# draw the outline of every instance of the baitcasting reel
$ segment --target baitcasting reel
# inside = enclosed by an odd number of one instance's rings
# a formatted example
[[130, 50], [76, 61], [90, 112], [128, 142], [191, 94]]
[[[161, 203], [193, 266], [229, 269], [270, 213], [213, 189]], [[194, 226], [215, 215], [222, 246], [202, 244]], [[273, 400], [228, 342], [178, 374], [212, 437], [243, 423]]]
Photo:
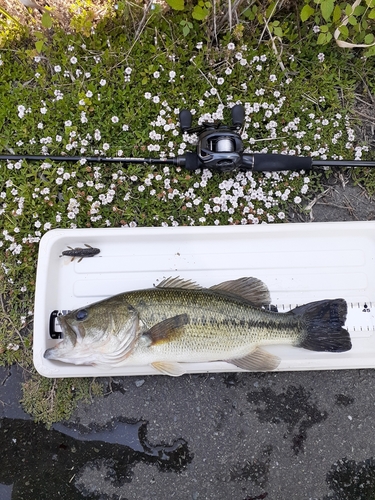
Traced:
[[235, 105], [231, 110], [232, 126], [227, 126], [220, 123], [216, 124], [204, 123], [201, 127], [191, 128], [192, 118], [192, 113], [188, 110], [182, 110], [179, 115], [180, 121], [180, 125], [182, 132], [195, 133], [199, 134], [196, 155], [189, 153], [193, 155], [190, 159], [189, 166], [184, 166], [190, 170], [193, 165], [195, 168], [206, 168], [217, 171], [224, 172], [232, 170], [241, 167], [243, 163], [243, 143], [239, 133], [244, 121], [244, 108], [240, 105]]

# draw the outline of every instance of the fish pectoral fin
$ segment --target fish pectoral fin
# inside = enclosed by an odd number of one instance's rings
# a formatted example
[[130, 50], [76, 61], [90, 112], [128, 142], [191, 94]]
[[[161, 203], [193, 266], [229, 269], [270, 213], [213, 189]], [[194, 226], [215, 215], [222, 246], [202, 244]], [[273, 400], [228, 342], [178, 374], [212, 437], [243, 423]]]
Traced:
[[269, 353], [265, 351], [258, 347], [250, 353], [241, 358], [224, 360], [227, 362], [233, 364], [238, 367], [245, 370], [252, 371], [270, 371], [274, 370], [279, 366], [280, 362], [280, 358]]
[[151, 345], [155, 345], [161, 343], [173, 340], [177, 338], [182, 335], [184, 330], [184, 326], [189, 323], [189, 316], [186, 314], [181, 314], [164, 320], [158, 323], [152, 327], [146, 332], [142, 335], [149, 337], [151, 341]]
[[155, 362], [150, 364], [157, 370], [163, 374], [176, 377], [182, 375], [186, 373], [186, 370], [183, 369], [180, 363], [174, 362], [176, 363], [170, 362]]
[[230, 280], [210, 287], [210, 290], [220, 292], [234, 296], [246, 301], [255, 306], [260, 307], [271, 304], [270, 293], [267, 286], [259, 279], [252, 277], [243, 277], [235, 280]]

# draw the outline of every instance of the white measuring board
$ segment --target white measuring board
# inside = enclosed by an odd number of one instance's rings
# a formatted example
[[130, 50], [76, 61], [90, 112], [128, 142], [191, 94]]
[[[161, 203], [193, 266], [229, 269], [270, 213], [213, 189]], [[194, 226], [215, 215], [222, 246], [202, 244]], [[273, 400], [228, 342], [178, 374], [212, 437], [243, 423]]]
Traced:
[[[267, 346], [268, 351], [282, 359], [277, 371], [362, 368], [375, 368], [375, 222], [341, 222], [230, 226], [171, 227], [161, 228], [56, 229], [46, 233], [40, 241], [37, 272], [34, 329], [34, 364], [39, 373], [47, 377], [109, 376], [158, 374], [151, 366], [106, 368], [72, 365], [45, 359], [43, 353], [58, 342], [49, 336], [49, 319], [52, 311], [76, 309], [122, 292], [151, 287], [167, 277], [174, 276], [192, 280], [206, 287], [228, 280], [252, 275], [265, 282], [270, 290], [272, 302], [282, 314], [295, 306], [322, 299], [344, 298], [348, 304], [347, 328], [351, 335], [353, 346], [350, 351], [343, 353], [314, 352], [299, 348], [279, 345]], [[233, 365], [224, 362], [198, 363], [186, 363], [188, 373], [242, 371]], [[69, 247], [84, 247], [85, 243], [100, 249], [100, 254], [80, 261], [60, 256], [62, 251]]]

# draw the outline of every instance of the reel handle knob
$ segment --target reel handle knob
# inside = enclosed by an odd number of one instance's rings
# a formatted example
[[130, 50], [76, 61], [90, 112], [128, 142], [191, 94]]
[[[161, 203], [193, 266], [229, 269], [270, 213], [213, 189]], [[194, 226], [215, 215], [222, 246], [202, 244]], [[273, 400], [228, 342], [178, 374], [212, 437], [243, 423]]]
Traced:
[[231, 108], [231, 114], [233, 126], [237, 128], [238, 129], [242, 127], [244, 121], [245, 115], [244, 108], [242, 105], [238, 104]]
[[184, 109], [179, 112], [180, 127], [182, 131], [183, 132], [187, 131], [186, 130], [191, 128], [192, 122], [192, 115], [190, 111], [186, 109]]

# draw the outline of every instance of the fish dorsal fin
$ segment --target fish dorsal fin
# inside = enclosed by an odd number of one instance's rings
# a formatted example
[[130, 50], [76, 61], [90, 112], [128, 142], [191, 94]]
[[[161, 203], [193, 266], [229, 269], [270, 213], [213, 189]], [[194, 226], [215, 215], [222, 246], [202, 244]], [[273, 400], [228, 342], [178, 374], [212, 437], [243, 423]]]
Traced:
[[189, 323], [189, 316], [186, 314], [181, 314], [164, 320], [158, 323], [149, 329], [149, 330], [143, 334], [150, 339], [151, 343], [150, 345], [154, 345], [165, 342], [173, 340], [177, 338], [184, 333], [184, 326]]
[[271, 304], [270, 294], [266, 285], [259, 279], [252, 277], [243, 277], [235, 280], [230, 280], [210, 287], [210, 290], [226, 293], [240, 298], [247, 301], [253, 305], [259, 307]]
[[155, 286], [157, 287], [155, 288], [175, 288], [182, 289], [197, 290], [201, 290], [202, 288], [200, 285], [195, 282], [191, 280], [186, 280], [182, 278], [178, 277], [168, 277]]
[[250, 371], [270, 371], [274, 370], [279, 366], [280, 362], [280, 358], [269, 353], [265, 351], [258, 347], [254, 350], [241, 358], [237, 359], [229, 359], [225, 361], [234, 365], [242, 369]]

